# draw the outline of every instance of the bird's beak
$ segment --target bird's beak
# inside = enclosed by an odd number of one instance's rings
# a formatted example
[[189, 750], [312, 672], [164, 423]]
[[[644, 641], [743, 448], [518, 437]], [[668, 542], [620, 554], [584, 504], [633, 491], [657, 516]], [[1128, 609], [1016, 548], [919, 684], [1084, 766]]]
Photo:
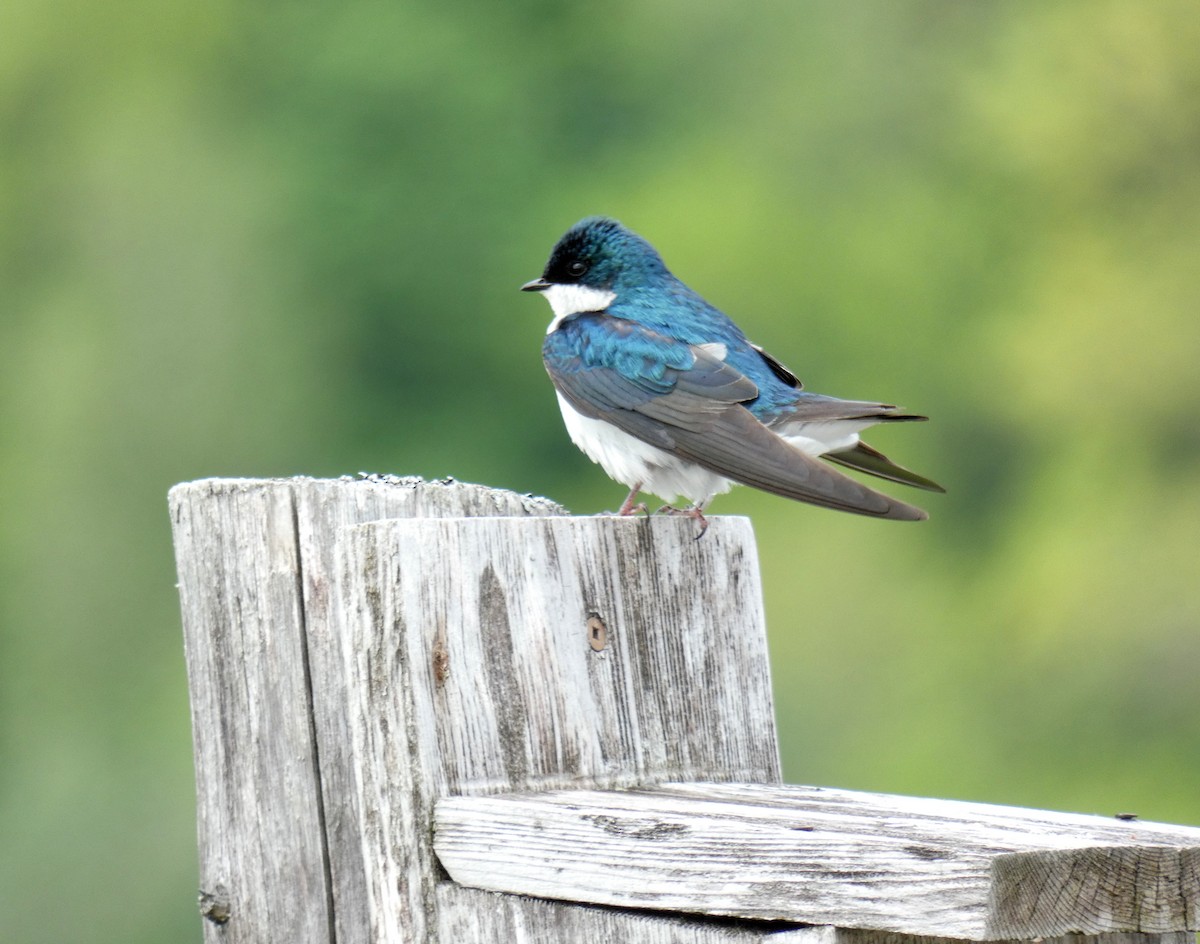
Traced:
[[533, 291], [540, 292], [545, 291], [551, 287], [551, 283], [542, 278], [538, 278], [528, 282], [521, 286], [521, 291]]

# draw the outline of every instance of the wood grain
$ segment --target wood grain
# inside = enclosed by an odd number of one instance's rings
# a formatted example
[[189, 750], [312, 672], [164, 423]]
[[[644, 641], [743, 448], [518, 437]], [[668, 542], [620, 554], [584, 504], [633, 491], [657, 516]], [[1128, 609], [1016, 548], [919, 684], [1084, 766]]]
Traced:
[[1200, 922], [1200, 829], [1012, 808], [801, 787], [687, 783], [633, 791], [551, 791], [520, 796], [446, 799], [437, 807], [435, 851], [453, 879], [474, 887], [600, 904], [776, 920], [976, 940], [1033, 938], [1071, 933], [1195, 931]]
[[[554, 503], [463, 483], [372, 477], [359, 479], [207, 480], [178, 486], [170, 493], [193, 718], [203, 914], [208, 942], [435, 940], [433, 888], [440, 873], [429, 842], [433, 802], [440, 791], [526, 789], [544, 784], [626, 785], [678, 777], [779, 780], [755, 548], [748, 521], [716, 518], [702, 543], [686, 519], [566, 519]], [[359, 522], [392, 519], [356, 530]]]
[[[636, 944], [927, 944], [953, 936], [1050, 934], [1058, 927], [1195, 927], [1196, 847], [1188, 835], [1147, 823], [1067, 822], [1053, 814], [824, 790], [799, 794], [780, 786], [756, 552], [746, 520], [714, 517], [702, 542], [689, 519], [569, 518], [552, 502], [462, 483], [376, 476], [342, 479], [208, 480], [177, 486], [170, 494], [192, 708], [197, 782], [201, 904], [207, 943], [323, 942], [327, 944], [626, 941]], [[487, 892], [449, 881], [434, 853], [434, 809], [440, 799], [437, 846], [457, 876], [485, 888], [536, 880], [536, 895], [579, 895], [579, 904]], [[1087, 944], [1188, 944], [1189, 934], [1093, 935]], [[644, 906], [700, 912], [737, 899], [729, 914], [755, 914], [751, 919], [653, 913]], [[747, 899], [789, 902], [787, 924], [760, 919], [775, 907], [743, 908]], [[846, 926], [796, 927], [796, 913]], [[796, 850], [811, 849], [810, 868], [796, 878]], [[814, 908], [839, 885], [838, 908]], [[887, 931], [893, 925], [930, 932], [922, 938]], [[549, 791], [537, 798], [496, 796], [514, 791]], [[598, 907], [608, 896], [634, 909]], [[501, 804], [479, 821], [484, 800]], [[582, 819], [581, 798], [597, 798]]]
[[[440, 940], [451, 944], [590, 944], [594, 942], [620, 942], [624, 944], [956, 944], [955, 939], [823, 926], [793, 926], [761, 921], [741, 921], [689, 915], [680, 916], [582, 904], [566, 904], [518, 895], [490, 893], [443, 881], [437, 888]], [[1032, 939], [1026, 944], [1195, 944], [1195, 934], [1182, 932], [1165, 934], [1116, 933], [1089, 936], [1069, 935]]]
[[328, 941], [350, 944], [368, 941], [365, 883], [346, 716], [346, 677], [341, 640], [330, 631], [330, 607], [336, 605], [332, 563], [344, 527], [361, 521], [398, 516], [542, 515], [564, 513], [555, 503], [473, 485], [376, 476], [340, 479], [211, 479], [175, 486], [170, 495], [193, 722], [201, 894], [206, 940], [211, 942]]
[[[352, 661], [350, 719], [358, 768], [358, 803], [368, 850], [365, 857], [375, 940], [419, 940], [436, 908], [431, 826], [434, 802], [441, 796], [590, 785], [621, 786], [675, 778], [777, 782], [779, 773], [757, 569], [749, 523], [741, 519], [714, 519], [703, 541], [696, 541], [694, 523], [686, 519], [495, 519], [467, 521], [414, 519], [369, 523], [348, 532], [342, 634]], [[605, 624], [605, 648], [595, 649], [594, 618]]]
[[807, 937], [803, 940], [779, 936], [777, 926], [762, 922], [737, 922], [690, 916], [675, 916], [582, 905], [572, 905], [515, 895], [500, 895], [463, 887], [451, 882], [441, 882], [437, 888], [439, 940], [448, 944], [606, 944], [613, 941], [622, 944], [837, 944], [841, 942]]

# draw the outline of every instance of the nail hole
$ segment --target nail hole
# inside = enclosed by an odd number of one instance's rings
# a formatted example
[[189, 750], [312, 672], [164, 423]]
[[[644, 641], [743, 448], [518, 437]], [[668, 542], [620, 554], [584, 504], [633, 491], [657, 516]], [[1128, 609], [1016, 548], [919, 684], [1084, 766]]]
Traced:
[[601, 618], [598, 615], [594, 614], [588, 618], [587, 623], [588, 641], [590, 646], [593, 650], [598, 652], [604, 650], [607, 644], [607, 627]]
[[433, 672], [436, 685], [440, 687], [446, 680], [449, 674], [449, 655], [446, 649], [444, 640], [440, 635], [435, 641], [432, 653]]

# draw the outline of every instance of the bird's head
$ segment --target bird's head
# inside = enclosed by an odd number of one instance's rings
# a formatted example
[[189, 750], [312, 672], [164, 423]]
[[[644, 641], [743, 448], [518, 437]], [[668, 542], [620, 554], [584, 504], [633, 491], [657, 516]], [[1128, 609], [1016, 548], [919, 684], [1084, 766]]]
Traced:
[[524, 291], [544, 292], [555, 306], [555, 297], [592, 298], [600, 311], [616, 296], [629, 289], [643, 287], [669, 274], [660, 256], [648, 242], [612, 219], [604, 217], [587, 217], [570, 228], [555, 245], [541, 277], [521, 286]]

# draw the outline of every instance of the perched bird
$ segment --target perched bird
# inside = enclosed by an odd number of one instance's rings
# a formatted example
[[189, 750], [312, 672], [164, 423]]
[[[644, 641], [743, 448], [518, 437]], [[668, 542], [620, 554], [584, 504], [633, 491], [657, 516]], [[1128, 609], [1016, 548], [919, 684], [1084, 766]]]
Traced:
[[859, 431], [877, 423], [927, 419], [889, 404], [841, 399], [808, 392], [790, 370], [747, 338], [734, 322], [672, 275], [653, 246], [609, 217], [588, 217], [576, 224], [556, 243], [541, 277], [521, 287], [545, 295], [554, 313], [543, 344], [543, 360], [556, 389], [563, 420], [574, 443], [612, 478], [631, 489], [619, 512], [623, 516], [643, 507], [635, 504], [639, 492], [647, 491], [671, 502], [682, 496], [692, 504], [684, 511], [705, 525], [703, 507], [737, 482], [814, 505], [881, 518], [922, 520], [926, 512], [861, 484], [820, 459], [925, 490], [944, 491], [938, 484], [894, 463], [859, 439]]

